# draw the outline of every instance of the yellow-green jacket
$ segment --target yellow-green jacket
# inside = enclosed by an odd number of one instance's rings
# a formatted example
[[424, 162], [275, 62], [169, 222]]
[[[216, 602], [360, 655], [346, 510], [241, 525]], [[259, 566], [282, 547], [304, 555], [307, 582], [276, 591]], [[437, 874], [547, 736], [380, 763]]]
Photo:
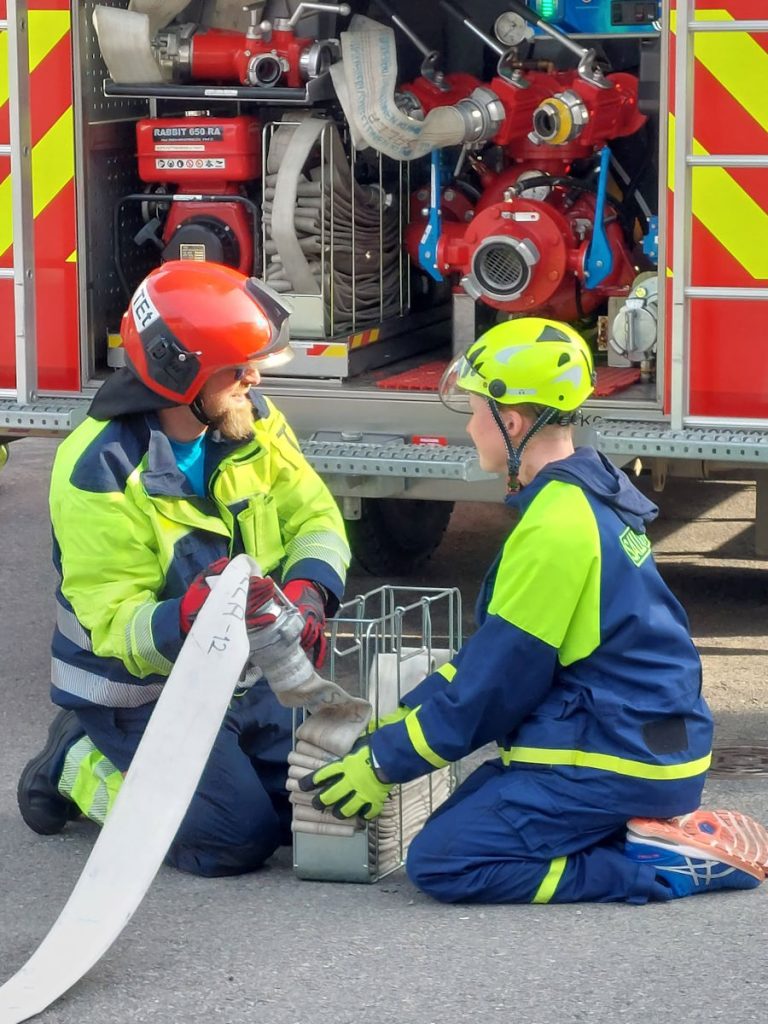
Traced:
[[170, 443], [153, 413], [131, 415], [105, 421], [88, 418], [61, 444], [54, 463], [50, 496], [55, 563], [61, 577], [57, 595], [57, 622], [52, 645], [52, 701], [64, 707], [133, 707], [156, 700], [183, 642], [179, 621], [179, 601], [193, 577], [216, 559], [245, 552], [255, 557], [264, 573], [282, 572], [283, 583], [296, 578], [315, 580], [328, 590], [333, 611], [342, 595], [349, 554], [341, 516], [329, 490], [307, 462], [282, 414], [265, 398], [252, 391], [255, 437], [249, 442], [230, 442], [209, 431], [205, 457], [206, 498], [197, 497], [177, 465]]

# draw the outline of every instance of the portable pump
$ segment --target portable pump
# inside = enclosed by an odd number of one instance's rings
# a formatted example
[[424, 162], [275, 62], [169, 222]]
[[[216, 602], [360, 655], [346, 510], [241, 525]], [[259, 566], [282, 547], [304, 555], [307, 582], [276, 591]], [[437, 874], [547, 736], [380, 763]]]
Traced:
[[[479, 179], [481, 194], [471, 204], [452, 183], [444, 186], [437, 201], [425, 188], [416, 191], [405, 241], [411, 258], [434, 277], [457, 276], [464, 291], [478, 301], [505, 312], [537, 314], [570, 321], [591, 313], [610, 295], [627, 295], [635, 274], [624, 231], [607, 196], [608, 141], [637, 132], [647, 119], [638, 109], [638, 81], [628, 73], [603, 74], [594, 60], [594, 53], [529, 13], [518, 19], [524, 29], [528, 18], [539, 23], [558, 41], [580, 57], [577, 69], [560, 71], [516, 64], [511, 60], [516, 37], [507, 37], [509, 17], [522, 8], [512, 0], [512, 10], [496, 22], [497, 41], [486, 35], [449, 0], [440, 0], [440, 6], [499, 55], [497, 74], [483, 87], [496, 98], [504, 116], [486, 141], [500, 149], [502, 168], [491, 168], [476, 147], [468, 147], [468, 161]], [[422, 74], [419, 79], [398, 88], [401, 107], [422, 117], [436, 107], [455, 104], [460, 91], [485, 85], [471, 76], [447, 74], [443, 80]], [[594, 160], [601, 155], [598, 176], [572, 177], [574, 162]], [[430, 263], [424, 265], [425, 238], [430, 237]]]
[[296, 27], [301, 19], [315, 13], [331, 13], [345, 16], [350, 14], [350, 5], [303, 1], [289, 18], [276, 18], [272, 22], [261, 19], [265, 2], [245, 4], [250, 13], [250, 25], [245, 33], [230, 30], [202, 27], [193, 23], [173, 24], [158, 32], [152, 44], [156, 60], [166, 78], [171, 81], [183, 82], [196, 81], [230, 83], [265, 88], [281, 86], [298, 88], [308, 81], [326, 73], [340, 53], [336, 39], [317, 40], [296, 35]]
[[127, 198], [142, 198], [144, 209], [157, 209], [134, 239], [138, 244], [153, 242], [161, 251], [163, 261], [179, 259], [209, 260], [231, 266], [250, 276], [254, 271], [255, 239], [255, 207], [242, 191], [243, 184], [261, 176], [261, 125], [258, 119], [246, 116], [213, 117], [206, 111], [191, 111], [180, 117], [149, 118], [138, 121], [136, 126], [139, 175], [144, 182], [155, 187], [154, 200], [147, 203], [148, 195]]

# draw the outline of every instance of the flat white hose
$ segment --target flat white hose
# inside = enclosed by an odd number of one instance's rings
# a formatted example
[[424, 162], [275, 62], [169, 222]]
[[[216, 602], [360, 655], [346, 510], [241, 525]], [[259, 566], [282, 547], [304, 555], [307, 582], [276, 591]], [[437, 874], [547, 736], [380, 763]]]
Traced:
[[[379, 874], [384, 874], [398, 865], [407, 846], [432, 812], [450, 794], [451, 778], [448, 768], [394, 788], [379, 817], [369, 825], [369, 855]], [[293, 831], [318, 835], [351, 836], [363, 826], [358, 818], [345, 822], [334, 816], [331, 810], [319, 810], [311, 806], [314, 793], [304, 793], [299, 788], [300, 779], [349, 750], [358, 737], [354, 736], [347, 750], [340, 750], [339, 735], [333, 731], [339, 721], [319, 720], [319, 715], [312, 715], [297, 728], [295, 749], [290, 752], [287, 786], [293, 806]], [[446, 649], [401, 648], [399, 652], [380, 654], [371, 667], [367, 683], [368, 703], [374, 707], [377, 719], [397, 709], [400, 698], [431, 672], [449, 660], [452, 652]]]
[[458, 110], [451, 106], [434, 108], [422, 121], [406, 116], [394, 102], [398, 75], [395, 37], [392, 29], [361, 15], [354, 15], [347, 30], [340, 35], [342, 59], [331, 67], [332, 81], [349, 126], [353, 141], [358, 148], [371, 147], [395, 160], [410, 160], [426, 155], [435, 149], [465, 143], [467, 125]]
[[[355, 181], [337, 127], [325, 119], [314, 117], [299, 119], [292, 113], [272, 133], [268, 145], [262, 209], [265, 239], [266, 280], [278, 293], [323, 296], [327, 316], [333, 323], [334, 332], [399, 313], [401, 258], [398, 209], [386, 207], [386, 196], [377, 188], [362, 187]], [[322, 162], [316, 161], [319, 148]]]
[[94, 8], [92, 17], [101, 53], [110, 77], [114, 82], [124, 84], [158, 84], [165, 81], [151, 46], [152, 34], [148, 14], [98, 5]]

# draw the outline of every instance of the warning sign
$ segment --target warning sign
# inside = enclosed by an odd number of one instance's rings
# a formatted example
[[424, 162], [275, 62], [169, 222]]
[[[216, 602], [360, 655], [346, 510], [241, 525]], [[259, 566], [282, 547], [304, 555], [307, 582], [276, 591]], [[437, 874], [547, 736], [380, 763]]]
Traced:
[[165, 170], [163, 171], [176, 170], [191, 171], [198, 170], [224, 170], [226, 167], [226, 158], [158, 158], [154, 161], [156, 170]]

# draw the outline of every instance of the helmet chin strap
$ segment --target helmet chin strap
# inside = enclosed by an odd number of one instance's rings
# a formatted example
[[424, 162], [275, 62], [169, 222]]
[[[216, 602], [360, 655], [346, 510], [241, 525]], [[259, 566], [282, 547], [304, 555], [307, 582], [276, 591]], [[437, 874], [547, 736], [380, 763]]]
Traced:
[[210, 426], [212, 422], [205, 411], [201, 397], [201, 393], [198, 394], [189, 405], [189, 407], [194, 416], [206, 427]]
[[495, 422], [502, 434], [507, 451], [507, 461], [508, 475], [507, 488], [510, 493], [520, 488], [519, 475], [523, 451], [530, 440], [541, 428], [558, 418], [558, 410], [552, 408], [544, 409], [539, 415], [518, 446], [514, 446], [502, 419], [496, 402], [491, 399], [487, 399], [490, 410]]

